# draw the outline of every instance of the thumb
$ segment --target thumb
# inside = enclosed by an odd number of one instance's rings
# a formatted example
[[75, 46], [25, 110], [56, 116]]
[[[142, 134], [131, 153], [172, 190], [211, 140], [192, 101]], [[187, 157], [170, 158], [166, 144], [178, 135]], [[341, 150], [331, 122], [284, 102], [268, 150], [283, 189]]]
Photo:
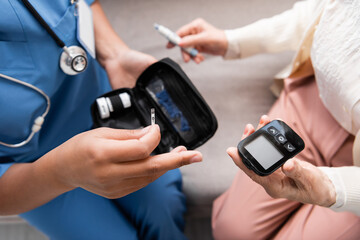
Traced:
[[197, 45], [200, 45], [205, 43], [206, 39], [204, 35], [205, 34], [199, 33], [201, 34], [189, 35], [182, 38], [179, 44], [179, 46], [184, 47], [193, 47]]
[[236, 147], [229, 147], [226, 151], [228, 155], [232, 158], [236, 165], [239, 165], [237, 166], [241, 165], [242, 162], [241, 161], [240, 157], [238, 156], [237, 149]]
[[305, 178], [306, 180], [306, 175], [307, 171], [305, 171], [305, 170], [296, 159], [290, 159], [282, 166], [282, 170], [285, 175], [290, 178], [297, 182], [302, 184], [305, 185], [306, 183]]
[[123, 129], [103, 128], [98, 128], [93, 131], [97, 131], [97, 135], [102, 138], [110, 139], [115, 140], [125, 140], [136, 139], [140, 139], [149, 134], [153, 132], [159, 132], [159, 127], [156, 123], [155, 125], [151, 125], [146, 127], [142, 129]]

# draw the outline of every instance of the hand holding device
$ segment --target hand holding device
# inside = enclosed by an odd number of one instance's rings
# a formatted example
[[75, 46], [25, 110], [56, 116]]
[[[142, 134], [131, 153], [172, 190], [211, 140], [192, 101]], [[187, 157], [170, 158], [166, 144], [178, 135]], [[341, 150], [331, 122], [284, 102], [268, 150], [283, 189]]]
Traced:
[[[197, 64], [204, 60], [204, 56], [200, 53], [205, 53], [220, 56], [224, 56], [227, 50], [228, 46], [228, 42], [225, 35], [224, 31], [215, 27], [204, 20], [199, 18], [195, 20], [190, 23], [183, 26], [176, 32], [181, 38], [180, 46], [185, 48], [190, 46], [195, 47], [201, 52], [194, 58], [192, 58]], [[191, 59], [189, 55], [183, 52], [182, 51], [182, 55], [185, 62], [187, 62]], [[169, 48], [173, 47], [173, 45], [169, 44], [166, 46]]]
[[52, 166], [51, 168], [57, 180], [70, 189], [81, 187], [89, 191], [107, 198], [118, 198], [124, 196], [141, 188], [152, 182], [169, 170], [177, 168], [181, 166], [201, 161], [202, 157], [201, 153], [197, 151], [188, 151], [185, 147], [181, 146], [168, 153], [150, 156], [151, 152], [155, 149], [161, 139], [159, 126], [155, 124], [140, 130], [124, 130], [105, 128], [99, 128], [77, 135], [45, 155], [48, 161], [44, 164], [51, 162]]
[[[271, 197], [276, 198], [286, 198], [293, 201], [318, 205], [328, 207], [335, 203], [336, 199], [336, 194], [335, 189], [330, 179], [318, 168], [310, 163], [294, 158], [287, 161], [282, 165], [281, 169], [277, 169], [271, 174], [267, 176], [260, 176], [253, 171], [246, 167], [242, 160], [236, 147], [229, 147], [227, 152], [237, 166], [255, 182], [262, 186]], [[242, 139], [252, 135], [255, 131], [254, 127], [250, 124], [248, 124], [245, 129]], [[257, 129], [260, 129], [270, 122], [269, 118], [264, 115], [261, 119]]]
[[238, 145], [238, 150], [244, 164], [250, 169], [260, 176], [265, 176], [270, 174], [283, 165], [286, 161], [294, 156], [304, 149], [305, 146], [303, 140], [284, 122], [280, 120], [274, 120], [272, 121], [241, 141]]
[[[176, 33], [165, 27], [161, 25], [155, 23], [154, 26], [155, 29], [170, 42], [175, 45], [179, 46], [181, 39]], [[198, 50], [194, 49], [196, 48], [186, 47], [188, 48], [182, 48], [182, 50], [186, 52], [192, 57], [196, 57], [197, 53], [198, 55]]]

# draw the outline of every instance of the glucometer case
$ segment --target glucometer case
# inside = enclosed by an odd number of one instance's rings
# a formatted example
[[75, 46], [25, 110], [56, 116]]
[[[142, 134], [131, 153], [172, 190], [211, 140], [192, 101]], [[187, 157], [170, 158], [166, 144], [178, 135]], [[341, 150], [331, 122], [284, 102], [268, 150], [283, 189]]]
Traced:
[[151, 65], [140, 75], [134, 88], [123, 88], [111, 91], [97, 98], [91, 107], [91, 111], [93, 120], [93, 127], [106, 127], [122, 129], [136, 129], [151, 125], [151, 109], [155, 108], [155, 122], [160, 126], [161, 136], [161, 140], [154, 153], [163, 153], [169, 151], [177, 146], [182, 145], [189, 149], [194, 149], [202, 145], [213, 136], [217, 128], [217, 121], [215, 116], [201, 95], [177, 63], [168, 58], [165, 58]]

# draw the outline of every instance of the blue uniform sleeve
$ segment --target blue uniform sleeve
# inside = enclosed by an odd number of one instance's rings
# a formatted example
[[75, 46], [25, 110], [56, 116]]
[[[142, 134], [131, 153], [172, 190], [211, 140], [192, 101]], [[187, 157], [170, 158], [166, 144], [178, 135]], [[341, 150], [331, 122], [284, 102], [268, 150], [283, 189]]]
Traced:
[[88, 5], [90, 6], [95, 0], [85, 0]]
[[9, 168], [9, 167], [13, 165], [15, 163], [3, 163], [5, 164], [0, 164], [0, 178]]

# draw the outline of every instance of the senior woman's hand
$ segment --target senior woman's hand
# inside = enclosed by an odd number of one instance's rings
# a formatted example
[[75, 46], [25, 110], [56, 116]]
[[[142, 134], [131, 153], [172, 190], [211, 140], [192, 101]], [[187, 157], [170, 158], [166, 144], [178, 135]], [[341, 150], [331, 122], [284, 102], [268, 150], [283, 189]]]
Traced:
[[[199, 52], [196, 57], [192, 57], [184, 51], [182, 51], [182, 56], [185, 62], [189, 62], [191, 58], [197, 63], [204, 61], [204, 57], [201, 53], [205, 53], [213, 55], [224, 56], [227, 50], [228, 46], [228, 42], [224, 31], [215, 27], [204, 20], [199, 18], [181, 27], [176, 33], [182, 38], [179, 44], [180, 46], [185, 48], [190, 47], [195, 47]], [[174, 46], [172, 43], [168, 43], [167, 47], [170, 48]]]
[[[248, 169], [243, 163], [238, 153], [237, 148], [231, 147], [226, 150], [227, 152], [239, 168], [244, 172], [254, 181], [262, 186], [271, 197], [276, 198], [286, 198], [295, 201], [328, 207], [335, 203], [336, 199], [336, 191], [330, 179], [319, 169], [315, 166], [307, 162], [294, 158], [289, 160], [279, 169], [270, 175], [263, 177], [256, 174], [251, 170]], [[251, 134], [255, 131], [254, 127], [250, 124], [248, 124], [245, 129], [242, 139], [243, 139]], [[261, 118], [257, 130], [270, 122], [269, 117], [264, 115]]]

